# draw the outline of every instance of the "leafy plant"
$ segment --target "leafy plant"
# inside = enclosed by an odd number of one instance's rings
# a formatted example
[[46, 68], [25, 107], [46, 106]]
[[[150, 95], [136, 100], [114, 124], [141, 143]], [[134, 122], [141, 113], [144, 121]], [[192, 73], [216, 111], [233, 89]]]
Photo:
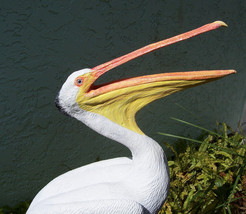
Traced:
[[218, 124], [218, 130], [214, 132], [208, 130], [181, 120], [174, 119], [185, 124], [193, 126], [202, 130], [206, 133], [201, 140], [196, 140], [188, 138], [161, 133], [163, 135], [177, 138], [188, 146], [179, 154], [170, 144], [165, 144], [174, 154], [173, 158], [168, 162], [170, 170], [170, 175], [171, 179], [169, 196], [159, 214], [186, 213], [242, 213], [246, 212], [246, 155], [245, 137], [240, 132], [235, 132], [225, 124]]
[[[167, 134], [159, 133], [166, 136], [179, 138], [178, 146], [182, 145], [183, 152], [177, 152], [172, 145], [166, 144], [167, 147], [173, 151], [174, 155], [169, 161], [170, 175], [171, 179], [169, 195], [159, 214], [182, 214], [189, 213], [193, 214], [197, 213], [202, 214], [209, 213], [228, 213], [239, 214], [246, 213], [246, 151], [245, 143], [246, 139], [240, 132], [235, 132], [225, 124], [218, 124], [218, 130], [214, 132], [187, 122], [181, 120], [175, 119], [180, 122], [203, 130], [203, 134], [198, 140]], [[30, 202], [21, 202], [12, 208], [8, 206], [0, 208], [0, 214], [25, 214]]]

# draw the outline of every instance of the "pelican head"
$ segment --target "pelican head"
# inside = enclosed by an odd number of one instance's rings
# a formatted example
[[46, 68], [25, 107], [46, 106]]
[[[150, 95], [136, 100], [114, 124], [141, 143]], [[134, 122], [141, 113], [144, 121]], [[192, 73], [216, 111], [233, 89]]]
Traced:
[[70, 75], [62, 87], [56, 100], [57, 106], [64, 112], [71, 116], [75, 115], [82, 110], [87, 112], [91, 112], [102, 115], [115, 123], [139, 134], [143, 134], [137, 125], [135, 119], [135, 114], [144, 106], [153, 101], [169, 95], [175, 92], [211, 81], [236, 72], [233, 70], [214, 70], [194, 71], [171, 73], [162, 73], [124, 79], [101, 85], [95, 85], [95, 81], [102, 75], [108, 71], [135, 58], [160, 48], [192, 37], [208, 31], [216, 29], [222, 26], [227, 26], [223, 21], [216, 21], [196, 29], [168, 39], [155, 43], [151, 44], [125, 55], [93, 68], [80, 70], [75, 72]]
[[77, 101], [76, 103], [76, 98], [83, 85], [84, 88], [86, 84], [82, 78], [79, 78], [91, 72], [91, 69], [81, 69], [83, 70], [76, 71], [71, 74], [67, 79], [60, 90], [55, 100], [55, 103], [58, 109], [66, 115], [73, 116], [78, 108]]

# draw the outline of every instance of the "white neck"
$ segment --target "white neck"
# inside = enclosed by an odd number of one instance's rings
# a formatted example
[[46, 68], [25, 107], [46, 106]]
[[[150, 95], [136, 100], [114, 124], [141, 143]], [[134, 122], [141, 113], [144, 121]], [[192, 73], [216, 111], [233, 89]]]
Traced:
[[[143, 204], [148, 204], [148, 200], [152, 200], [151, 198], [153, 195], [159, 195], [159, 201], [156, 201], [156, 208], [153, 210], [159, 209], [166, 197], [168, 192], [169, 184], [169, 171], [166, 157], [162, 149], [157, 142], [147, 136], [136, 133], [121, 126], [102, 116], [98, 114], [89, 112], [80, 109], [72, 116], [85, 124], [92, 129], [108, 138], [118, 142], [129, 148], [132, 154], [132, 165], [134, 169], [134, 174], [131, 178], [132, 182], [138, 183], [138, 179], [140, 178], [145, 181], [143, 186], [138, 188], [142, 190], [144, 189], [153, 193], [151, 193], [149, 198], [140, 199]], [[136, 176], [136, 179], [132, 178]]]
[[146, 160], [146, 156], [149, 153], [154, 155], [154, 157], [158, 158], [163, 159], [165, 155], [162, 149], [156, 141], [143, 134], [139, 134], [121, 126], [102, 116], [98, 114], [81, 110], [76, 112], [73, 116], [74, 117], [95, 131], [104, 136], [120, 143], [127, 147], [131, 151], [133, 159], [142, 158], [143, 155]]

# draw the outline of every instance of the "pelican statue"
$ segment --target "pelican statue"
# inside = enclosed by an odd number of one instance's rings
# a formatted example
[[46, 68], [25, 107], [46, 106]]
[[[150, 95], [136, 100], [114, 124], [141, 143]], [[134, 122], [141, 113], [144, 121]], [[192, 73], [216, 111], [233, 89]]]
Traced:
[[235, 73], [235, 70], [212, 70], [165, 73], [123, 79], [100, 85], [93, 84], [99, 77], [108, 71], [135, 58], [160, 48], [227, 25], [221, 21], [217, 21], [162, 41], [151, 44], [125, 55], [90, 69], [82, 69], [71, 74], [64, 83], [56, 99], [56, 106], [64, 113], [79, 120], [90, 128], [102, 135], [124, 145], [131, 151], [132, 158], [122, 157], [101, 161], [77, 168], [59, 176], [46, 185], [36, 196], [32, 202], [27, 212], [29, 214], [152, 214], [158, 213], [168, 195], [169, 185], [169, 171], [167, 159], [161, 146], [155, 141], [144, 134], [136, 124], [135, 115], [138, 111], [149, 103], [178, 91], [198, 85]]

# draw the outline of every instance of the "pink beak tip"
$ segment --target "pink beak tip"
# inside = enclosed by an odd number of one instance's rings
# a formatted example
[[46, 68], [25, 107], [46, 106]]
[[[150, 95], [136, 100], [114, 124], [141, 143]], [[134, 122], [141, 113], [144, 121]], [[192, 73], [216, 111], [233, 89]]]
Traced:
[[228, 27], [228, 26], [225, 22], [221, 21], [215, 21], [214, 24], [216, 24], [220, 27]]

